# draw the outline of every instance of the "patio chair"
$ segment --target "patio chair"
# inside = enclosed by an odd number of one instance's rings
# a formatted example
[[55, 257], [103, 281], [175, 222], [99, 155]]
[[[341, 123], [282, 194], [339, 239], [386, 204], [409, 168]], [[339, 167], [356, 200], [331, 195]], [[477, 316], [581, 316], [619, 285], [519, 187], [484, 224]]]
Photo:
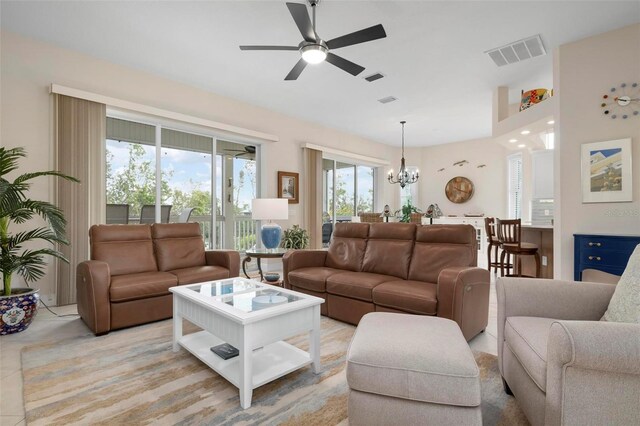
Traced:
[[[151, 224], [155, 223], [155, 205], [143, 205], [141, 209], [140, 224]], [[169, 223], [170, 213], [172, 205], [161, 205], [161, 223]]]
[[128, 224], [129, 218], [129, 204], [106, 204], [106, 224]]

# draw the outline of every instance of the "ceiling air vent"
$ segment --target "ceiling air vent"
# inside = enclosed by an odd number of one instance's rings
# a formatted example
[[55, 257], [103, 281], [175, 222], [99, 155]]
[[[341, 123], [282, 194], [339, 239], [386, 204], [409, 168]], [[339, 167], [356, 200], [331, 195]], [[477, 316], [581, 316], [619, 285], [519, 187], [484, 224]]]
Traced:
[[380, 73], [375, 73], [373, 74], [368, 76], [364, 78], [366, 81], [371, 82], [378, 80], [384, 77], [384, 75]]
[[516, 63], [528, 59], [546, 54], [540, 35], [529, 37], [485, 52], [494, 62], [499, 67], [509, 64]]
[[397, 98], [393, 96], [387, 96], [389, 97], [382, 98], [378, 100], [380, 103], [385, 104], [392, 102], [397, 100]]

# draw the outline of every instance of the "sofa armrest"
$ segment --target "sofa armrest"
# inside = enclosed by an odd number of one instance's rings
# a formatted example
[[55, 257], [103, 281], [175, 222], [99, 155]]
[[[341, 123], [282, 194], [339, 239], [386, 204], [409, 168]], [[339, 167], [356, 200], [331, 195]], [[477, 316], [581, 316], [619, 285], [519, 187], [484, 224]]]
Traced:
[[547, 394], [545, 424], [568, 424], [566, 420], [571, 419], [571, 424], [634, 424], [640, 416], [640, 361], [640, 324], [633, 324], [591, 321], [557, 321], [552, 324], [549, 333], [547, 355]]
[[437, 316], [451, 319], [457, 322], [467, 341], [485, 329], [488, 323], [489, 296], [490, 284], [490, 275], [488, 270], [476, 267], [454, 267], [443, 269], [439, 274], [437, 286]]
[[292, 250], [285, 253], [282, 260], [283, 262], [283, 284], [285, 288], [290, 288], [288, 281], [288, 273], [298, 269], [310, 267], [321, 267], [325, 265], [326, 258], [327, 254], [327, 250]]
[[238, 251], [230, 250], [209, 250], [205, 252], [206, 265], [219, 266], [229, 269], [229, 277], [238, 277], [240, 269], [240, 256]]
[[77, 309], [80, 316], [93, 333], [97, 335], [108, 333], [110, 329], [110, 299], [109, 295], [110, 279], [110, 269], [107, 263], [102, 261], [91, 260], [80, 263], [77, 267], [76, 281], [77, 299]]

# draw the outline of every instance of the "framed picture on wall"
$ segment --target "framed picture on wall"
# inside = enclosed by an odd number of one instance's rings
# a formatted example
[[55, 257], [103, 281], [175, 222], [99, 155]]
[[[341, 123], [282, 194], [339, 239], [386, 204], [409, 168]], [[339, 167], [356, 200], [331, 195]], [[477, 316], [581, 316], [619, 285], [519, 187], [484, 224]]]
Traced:
[[632, 202], [632, 168], [631, 138], [582, 144], [582, 168], [581, 166], [583, 203], [622, 202]]
[[299, 173], [290, 172], [278, 171], [278, 198], [284, 198], [288, 199], [289, 204], [295, 204], [299, 203]]

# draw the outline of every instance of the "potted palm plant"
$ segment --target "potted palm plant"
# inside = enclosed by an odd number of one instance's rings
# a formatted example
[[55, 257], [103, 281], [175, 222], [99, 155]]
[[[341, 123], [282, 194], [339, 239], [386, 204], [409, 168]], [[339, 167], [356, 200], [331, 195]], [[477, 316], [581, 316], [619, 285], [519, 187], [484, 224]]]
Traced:
[[[27, 156], [25, 150], [19, 147], [8, 149], [0, 146], [0, 272], [2, 276], [3, 285], [0, 291], [0, 335], [10, 334], [26, 330], [37, 313], [37, 305], [39, 298], [38, 290], [30, 288], [12, 288], [12, 278], [16, 275], [21, 276], [27, 284], [36, 281], [44, 276], [47, 256], [52, 256], [67, 262], [65, 257], [53, 247], [37, 248], [39, 241], [48, 245], [63, 244], [68, 245], [65, 235], [66, 220], [62, 211], [57, 207], [49, 202], [34, 200], [27, 196], [33, 179], [43, 176], [54, 176], [77, 182], [79, 180], [56, 171], [46, 171], [26, 173], [16, 177], [12, 182], [6, 176], [18, 169], [19, 159]], [[29, 221], [38, 216], [45, 220], [46, 224], [29, 229], [26, 225]], [[17, 231], [10, 229], [12, 225], [17, 225], [22, 229]]]

